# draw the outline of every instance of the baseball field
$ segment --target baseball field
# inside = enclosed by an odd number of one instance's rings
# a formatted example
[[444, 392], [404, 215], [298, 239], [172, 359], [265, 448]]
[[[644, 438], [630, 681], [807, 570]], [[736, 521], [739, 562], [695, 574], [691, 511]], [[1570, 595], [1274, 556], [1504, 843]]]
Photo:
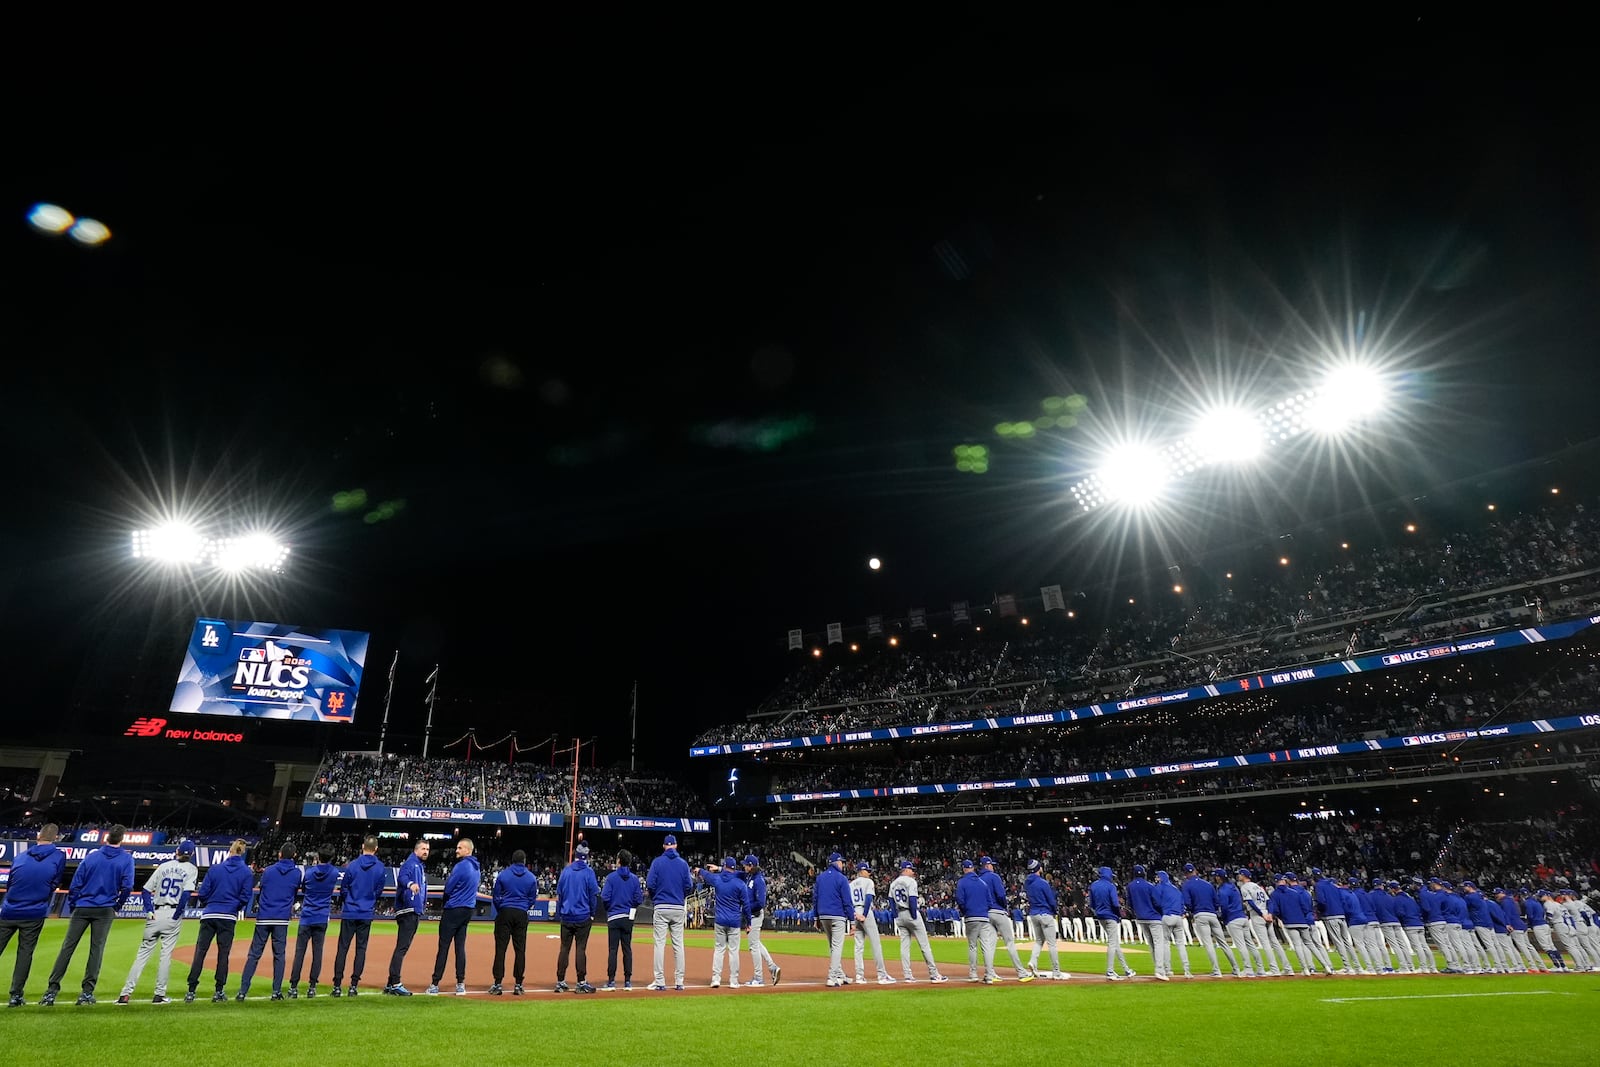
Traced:
[[[633, 992], [553, 994], [557, 942], [551, 926], [530, 927], [526, 997], [489, 997], [492, 931], [479, 923], [469, 935], [468, 996], [379, 996], [393, 942], [380, 925], [372, 938], [360, 997], [327, 997], [336, 926], [331, 929], [320, 997], [272, 1003], [270, 949], [243, 1004], [234, 1000], [252, 925], [240, 923], [224, 1004], [213, 1004], [210, 966], [193, 1004], [182, 1004], [194, 932], [188, 925], [174, 959], [168, 1005], [151, 1005], [155, 965], [147, 967], [128, 1007], [113, 1004], [134, 956], [143, 924], [123, 920], [113, 928], [93, 1006], [75, 1006], [88, 943], [81, 945], [54, 1007], [37, 1006], [67, 924], [51, 920], [41, 937], [27, 989], [27, 1006], [0, 1012], [0, 1030], [31, 1064], [152, 1063], [204, 1048], [233, 1062], [281, 1062], [283, 1057], [398, 1056], [408, 1063], [680, 1064], [707, 1058], [763, 1065], [877, 1062], [948, 1064], [1019, 1059], [1048, 1063], [1124, 1064], [1174, 1058], [1198, 1064], [1293, 1057], [1323, 1065], [1401, 1060], [1485, 1064], [1592, 1064], [1600, 1061], [1600, 974], [1481, 976], [1152, 980], [1148, 955], [1128, 954], [1144, 977], [1114, 984], [1103, 979], [1103, 952], [1063, 953], [1070, 980], [1017, 983], [1009, 966], [996, 965], [1007, 980], [994, 986], [968, 984], [965, 941], [935, 939], [935, 953], [950, 983], [929, 986], [920, 958], [915, 963], [916, 984], [877, 985], [869, 956], [867, 984], [825, 989], [826, 951], [821, 935], [768, 933], [765, 938], [784, 970], [778, 987], [709, 990], [711, 935], [690, 933], [685, 992], [650, 992], [652, 942], [643, 930], [637, 944]], [[436, 945], [433, 924], [424, 924], [407, 960], [405, 982], [420, 994], [427, 984]], [[604, 931], [597, 931], [588, 976], [598, 986], [605, 982]], [[14, 948], [0, 958], [0, 974], [10, 976]], [[751, 977], [746, 953], [741, 955], [741, 980]], [[846, 973], [854, 974], [851, 946], [846, 944]], [[453, 992], [453, 960], [444, 987]], [[888, 973], [901, 977], [897, 955]]]

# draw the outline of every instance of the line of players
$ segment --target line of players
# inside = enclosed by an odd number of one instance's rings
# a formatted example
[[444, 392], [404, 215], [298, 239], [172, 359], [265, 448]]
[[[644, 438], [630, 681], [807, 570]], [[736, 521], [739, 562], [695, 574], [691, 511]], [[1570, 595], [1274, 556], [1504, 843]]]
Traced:
[[[1170, 981], [1175, 949], [1185, 978], [1193, 978], [1184, 931], [1186, 919], [1207, 957], [1212, 977], [1223, 977], [1218, 952], [1238, 978], [1295, 975], [1294, 953], [1300, 974], [1493, 973], [1600, 971], [1600, 918], [1584, 898], [1563, 888], [1492, 889], [1487, 895], [1468, 879], [1457, 887], [1440, 878], [1397, 880], [1373, 879], [1369, 887], [1315, 867], [1305, 882], [1293, 871], [1275, 875], [1271, 892], [1255, 882], [1249, 869], [1239, 868], [1231, 880], [1220, 867], [1204, 878], [1189, 863], [1180, 887], [1162, 870], [1149, 882], [1143, 865], [1136, 865], [1126, 887], [1127, 908], [1151, 948], [1157, 980]], [[1136, 976], [1121, 950], [1122, 899], [1110, 868], [1100, 867], [1089, 891], [1090, 905], [1107, 945], [1106, 978], [1115, 982]], [[1438, 968], [1432, 948], [1437, 948], [1446, 965]], [[1330, 952], [1338, 953], [1341, 965], [1336, 969]]]

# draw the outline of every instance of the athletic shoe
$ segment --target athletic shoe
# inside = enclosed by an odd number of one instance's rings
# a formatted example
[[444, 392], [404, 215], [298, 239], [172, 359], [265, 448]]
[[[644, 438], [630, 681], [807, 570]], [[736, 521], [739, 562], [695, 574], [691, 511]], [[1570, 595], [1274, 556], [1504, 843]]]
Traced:
[[413, 995], [412, 991], [406, 988], [402, 983], [391, 987], [389, 991], [389, 995], [400, 997], [409, 997]]
[[553, 991], [556, 993], [565, 993], [570, 991], [570, 988], [564, 980], [556, 983]]
[[340, 998], [343, 994], [341, 985], [336, 981], [333, 986], [331, 995], [336, 998]]
[[781, 967], [775, 965], [772, 969], [772, 985], [776, 986], [779, 982], [781, 974]]
[[441, 993], [437, 984], [430, 984], [425, 991], [425, 995], [436, 996]]
[[857, 984], [865, 984], [865, 978], [864, 974], [857, 974], [854, 980]]
[[666, 987], [662, 982], [652, 982], [647, 988], [648, 990], [655, 991], [665, 991]]
[[602, 988], [603, 991], [616, 991], [616, 986], [614, 980], [607, 982]]
[[1124, 976], [1120, 975], [1115, 972], [1107, 972], [1106, 979], [1110, 981], [1118, 982], [1126, 980]]
[[[196, 993], [194, 990], [190, 990], [185, 994], [184, 1001], [186, 1003], [193, 1003], [196, 999]], [[53, 998], [51, 1002], [53, 1004]]]
[[714, 978], [710, 983], [710, 988], [716, 989], [720, 987], [720, 980]]
[[77, 999], [75, 1004], [79, 1006], [88, 1005], [93, 1005], [97, 1003], [95, 997], [90, 993], [82, 993]]
[[1050, 977], [1055, 980], [1070, 980], [1071, 977], [1070, 973], [1062, 972], [1052, 972]]
[[760, 987], [765, 984], [759, 978], [748, 981], [745, 985], [749, 987]]
[[123, 994], [118, 997], [114, 1003], [119, 1006], [128, 1006], [131, 1002], [130, 994]]
[[840, 986], [840, 980], [833, 978], [828, 978], [825, 983], [825, 986], [829, 988], [834, 988]]
[[1170, 976], [1160, 972], [1154, 974], [1155, 979], [1159, 981], [1166, 982], [1170, 981]]
[[459, 996], [463, 996], [467, 995], [467, 990], [464, 983], [457, 983], [455, 988], [454, 995]]
[[928, 979], [932, 983], [944, 983], [949, 981], [949, 978], [941, 974], [935, 974]]
[[25, 1006], [25, 999], [20, 995], [14, 995], [16, 994], [10, 996], [7, 1006], [10, 1007], [18, 1007]]
[[490, 986], [487, 992], [492, 996], [499, 996], [503, 995], [503, 989], [501, 983], [495, 983]]
[[347, 996], [352, 998], [358, 996], [358, 987], [354, 984], [350, 984], [347, 989]]
[[977, 983], [981, 981], [980, 976], [976, 975], [969, 975], [967, 979], [968, 983]]
[[307, 999], [311, 999], [317, 996], [316, 983], [310, 983], [306, 995]]
[[212, 997], [212, 1003], [227, 1003], [227, 997], [225, 992], [221, 990], [217, 990]]
[[674, 985], [674, 991], [683, 991], [684, 987], [680, 984]]
[[580, 994], [593, 994], [597, 991], [594, 986], [586, 981], [579, 981], [575, 989], [575, 993]]
[[1130, 968], [1124, 972], [1126, 978], [1132, 979], [1138, 977], [1137, 972], [1136, 972]]
[[524, 995], [524, 988], [523, 984], [519, 982], [514, 985], [513, 991], [513, 995], [519, 996]]
[[991, 985], [1000, 984], [1001, 979], [997, 976], [990, 976], [983, 979], [983, 984], [987, 984]]
[[236, 996], [235, 998], [237, 1002], [244, 1002], [246, 999], [246, 994], [242, 989]]
[[1183, 975], [1184, 978], [1192, 980], [1196, 977], [1193, 973], [1185, 971]]
[[151, 1003], [154, 1005], [162, 1005], [170, 1003], [170, 999], [163, 995], [155, 995], [152, 999]]
[[299, 995], [298, 986], [291, 986], [287, 993], [288, 999], [298, 999]]
[[624, 991], [631, 991], [631, 980], [625, 980], [623, 987]]
[[1018, 976], [1019, 983], [1027, 983], [1033, 981], [1037, 976], [1030, 972], [1025, 972]]
[[41, 998], [38, 1003], [39, 1006], [55, 1006], [57, 994], [54, 992], [46, 992]]
[[1215, 971], [1210, 974], [1210, 977], [1215, 978], [1221, 978], [1225, 976], [1219, 971]]
[[895, 980], [893, 977], [886, 974], [880, 974], [877, 979], [879, 985], [895, 984]]

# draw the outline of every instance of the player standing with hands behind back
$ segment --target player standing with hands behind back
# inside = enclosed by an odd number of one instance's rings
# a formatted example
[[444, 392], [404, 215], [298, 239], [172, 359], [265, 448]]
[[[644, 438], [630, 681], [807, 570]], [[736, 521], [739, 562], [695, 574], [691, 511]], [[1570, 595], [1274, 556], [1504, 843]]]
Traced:
[[864, 958], [864, 943], [871, 943], [878, 984], [891, 984], [895, 981], [886, 971], [880, 938], [874, 913], [875, 893], [875, 884], [870, 874], [870, 864], [864, 861], [857, 864], [858, 875], [850, 884], [854, 911], [855, 979], [858, 984], [865, 982]]
[[177, 847], [174, 858], [161, 864], [142, 887], [149, 895], [149, 910], [140, 947], [116, 1004], [127, 1005], [143, 970], [159, 941], [160, 955], [152, 1004], [167, 1003], [166, 993], [173, 950], [180, 936], [183, 911], [197, 886], [198, 872], [192, 860], [195, 850], [193, 841], [183, 840]]

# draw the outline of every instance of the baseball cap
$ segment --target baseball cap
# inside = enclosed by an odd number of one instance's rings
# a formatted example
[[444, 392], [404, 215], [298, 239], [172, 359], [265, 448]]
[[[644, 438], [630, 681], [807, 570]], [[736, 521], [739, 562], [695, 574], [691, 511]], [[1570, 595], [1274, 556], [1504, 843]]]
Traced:
[[1212, 877], [1226, 877], [1226, 871], [1222, 868], [1214, 868], [1211, 872]]
[[1400, 888], [1401, 883], [1397, 880], [1391, 879], [1386, 883], [1389, 888]]
[[1138, 876], [1143, 876], [1146, 872], [1145, 866], [1141, 864], [1136, 864], [1133, 868], [1133, 873]]
[[978, 863], [981, 865], [993, 865], [994, 862], [991, 857], [984, 855], [979, 857]]
[[844, 858], [842, 854], [838, 852], [831, 852], [827, 858], [827, 863], [831, 864], [842, 861]]
[[183, 856], [194, 856], [196, 849], [195, 843], [192, 840], [184, 839], [177, 844], [176, 855]]
[[1194, 872], [1195, 868], [1194, 864], [1190, 863], [1186, 863], [1183, 867], [1184, 872], [1189, 873]]
[[1039, 870], [1041, 865], [1039, 859], [1030, 859], [1027, 864], [1027, 869], [1031, 872]]
[[1298, 877], [1296, 873], [1292, 871], [1284, 872], [1283, 878], [1292, 881], [1297, 881]]
[[663, 840], [663, 848], [675, 848], [677, 844], [677, 840], [674, 834], [666, 834]]
[[1252, 876], [1249, 868], [1241, 867], [1236, 871], [1236, 875], [1248, 877]]
[[733, 856], [725, 856], [722, 861], [721, 866], [725, 868], [730, 868], [736, 865]]
[[1444, 884], [1440, 878], [1436, 876], [1431, 876], [1426, 879], [1426, 884], [1431, 885], [1442, 885]]
[[857, 864], [857, 869], [861, 871], [871, 871], [871, 866], [867, 861], [862, 861]]
[[1491, 890], [1491, 894], [1497, 896], [1506, 894], [1506, 890], [1502, 887], [1497, 886]]
[[960, 863], [961, 867], [966, 870], [970, 870], [974, 868], [974, 862], [970, 859], [963, 859]]
[[589, 846], [585, 842], [579, 841], [575, 847], [574, 851], [575, 857], [584, 858], [588, 856], [590, 852]]
[[1284, 873], [1278, 873], [1275, 878], [1275, 883], [1284, 883], [1289, 880], [1289, 876]]
[[1469, 879], [1470, 880], [1464, 880], [1460, 883], [1462, 888], [1472, 888], [1476, 889], [1477, 887], [1475, 882]]
[[747, 854], [744, 858], [743, 863], [746, 865], [759, 866], [759, 860], [757, 856], [753, 854]]

